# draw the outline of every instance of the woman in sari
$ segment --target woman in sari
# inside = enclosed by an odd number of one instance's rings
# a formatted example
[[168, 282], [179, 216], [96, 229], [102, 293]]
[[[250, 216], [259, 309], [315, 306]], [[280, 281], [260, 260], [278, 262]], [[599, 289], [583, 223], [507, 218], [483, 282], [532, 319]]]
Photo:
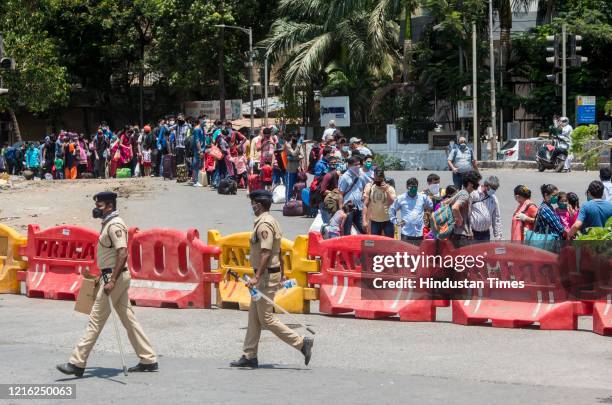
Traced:
[[524, 233], [525, 229], [533, 230], [535, 220], [539, 207], [530, 200], [531, 196], [531, 192], [525, 185], [517, 185], [514, 190], [514, 197], [518, 204], [517, 208], [513, 215], [511, 229], [511, 241], [524, 241]]

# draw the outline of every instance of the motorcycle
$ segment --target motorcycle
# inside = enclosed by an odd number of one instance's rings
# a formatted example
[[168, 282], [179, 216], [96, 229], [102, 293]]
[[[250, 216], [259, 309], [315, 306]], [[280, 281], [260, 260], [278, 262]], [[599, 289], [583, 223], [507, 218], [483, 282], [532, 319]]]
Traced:
[[553, 135], [552, 141], [547, 142], [541, 146], [537, 153], [536, 160], [538, 164], [538, 171], [542, 172], [547, 169], [553, 169], [560, 173], [564, 168], [565, 162], [569, 153], [569, 141], [566, 137], [559, 135]]

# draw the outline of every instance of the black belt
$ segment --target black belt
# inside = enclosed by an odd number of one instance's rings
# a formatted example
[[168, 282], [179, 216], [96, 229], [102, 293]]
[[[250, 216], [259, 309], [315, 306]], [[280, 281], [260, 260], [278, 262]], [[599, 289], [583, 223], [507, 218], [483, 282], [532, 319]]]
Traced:
[[[112, 268], [106, 268], [101, 270], [102, 275], [111, 274], [112, 274], [113, 270]], [[120, 272], [121, 273], [129, 270], [128, 269], [126, 266], [125, 268], [121, 269]]]
[[[267, 272], [271, 274], [274, 273], [278, 273], [282, 270], [281, 269], [280, 267], [277, 267], [273, 268], [269, 268], [268, 267]], [[255, 274], [257, 271], [257, 269], [254, 269]]]

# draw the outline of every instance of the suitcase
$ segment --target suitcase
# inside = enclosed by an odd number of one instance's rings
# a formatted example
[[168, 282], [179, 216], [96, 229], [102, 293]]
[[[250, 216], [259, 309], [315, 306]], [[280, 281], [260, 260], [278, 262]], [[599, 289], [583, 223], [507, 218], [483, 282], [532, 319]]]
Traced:
[[295, 184], [293, 188], [291, 197], [295, 197], [298, 201], [302, 201], [302, 190], [303, 190], [307, 187], [305, 182], [299, 182]]
[[182, 165], [177, 165], [176, 172], [176, 180], [178, 183], [182, 183], [187, 181], [188, 180], [188, 176], [187, 167], [185, 164], [180, 164]]
[[162, 156], [162, 170], [163, 178], [166, 179], [170, 179], [170, 180], [174, 178], [174, 156], [169, 154]]
[[282, 212], [283, 216], [302, 216], [304, 213], [304, 208], [302, 202], [303, 201], [293, 200], [288, 201], [283, 207], [283, 211]]
[[233, 195], [237, 194], [237, 183], [233, 180], [229, 178], [224, 179], [220, 180], [217, 190], [218, 194], [225, 195]]
[[258, 174], [252, 174], [248, 176], [248, 192], [250, 193], [257, 190], [263, 189], [261, 178]]

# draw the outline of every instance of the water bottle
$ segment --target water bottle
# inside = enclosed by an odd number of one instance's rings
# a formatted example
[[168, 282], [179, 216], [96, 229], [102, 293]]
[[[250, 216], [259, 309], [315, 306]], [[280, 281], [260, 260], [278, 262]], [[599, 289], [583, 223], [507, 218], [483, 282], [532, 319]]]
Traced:
[[282, 286], [284, 287], [282, 288], [289, 289], [294, 287], [298, 284], [297, 283], [296, 279], [292, 279], [294, 278], [286, 280], [285, 280]]
[[[259, 301], [257, 300], [261, 299], [261, 295], [257, 289], [253, 287], [252, 287], [248, 289], [251, 296], [254, 301]], [[246, 274], [243, 276], [244, 280], [248, 282], [250, 279], [250, 277]]]

